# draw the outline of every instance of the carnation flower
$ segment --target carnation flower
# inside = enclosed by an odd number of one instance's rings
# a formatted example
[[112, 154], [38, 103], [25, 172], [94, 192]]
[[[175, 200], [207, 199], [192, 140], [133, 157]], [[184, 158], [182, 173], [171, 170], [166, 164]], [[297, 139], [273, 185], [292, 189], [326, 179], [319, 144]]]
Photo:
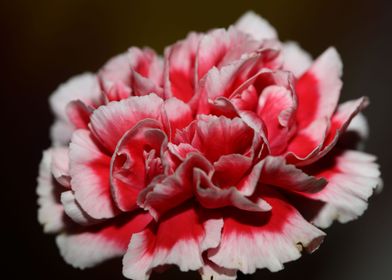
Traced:
[[[196, 270], [206, 279], [235, 279], [237, 271], [253, 273], [258, 269], [281, 270], [284, 263], [298, 259], [303, 251], [314, 252], [326, 235], [321, 229], [330, 226], [334, 220], [344, 223], [355, 219], [365, 211], [368, 199], [380, 182], [380, 172], [375, 157], [358, 150], [368, 133], [366, 120], [360, 111], [369, 104], [365, 97], [338, 105], [341, 88], [342, 63], [336, 49], [329, 48], [315, 60], [294, 42], [282, 43], [271, 25], [250, 11], [228, 29], [215, 29], [205, 33], [190, 33], [185, 39], [166, 48], [162, 58], [150, 49], [134, 48], [109, 60], [96, 74], [87, 73], [72, 78], [53, 93], [49, 101], [56, 118], [51, 130], [52, 147], [45, 151], [41, 162], [37, 188], [39, 208], [38, 217], [46, 232], [57, 234], [56, 242], [66, 262], [78, 268], [91, 267], [114, 257], [123, 257], [123, 275], [131, 279], [147, 279], [154, 270], [171, 265], [177, 266], [181, 271]], [[358, 136], [354, 142], [350, 135]]]

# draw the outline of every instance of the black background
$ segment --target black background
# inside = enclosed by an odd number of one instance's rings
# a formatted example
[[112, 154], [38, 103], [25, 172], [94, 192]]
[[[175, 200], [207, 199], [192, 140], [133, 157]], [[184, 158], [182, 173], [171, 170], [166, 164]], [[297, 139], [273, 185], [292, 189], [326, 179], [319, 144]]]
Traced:
[[[31, 277], [38, 279], [122, 279], [120, 260], [112, 261], [93, 269], [82, 271], [74, 269], [63, 262], [51, 236], [44, 235], [36, 217], [37, 210], [35, 189], [37, 172], [42, 150], [49, 146], [48, 132], [52, 119], [47, 100], [52, 91], [61, 83], [71, 76], [86, 71], [95, 71], [110, 57], [125, 50], [130, 46], [150, 46], [162, 53], [163, 47], [184, 37], [189, 30], [203, 31], [215, 27], [225, 27], [232, 23], [246, 10], [252, 9], [268, 19], [277, 29], [282, 40], [296, 40], [315, 57], [330, 45], [336, 46], [344, 61], [344, 85], [342, 101], [366, 95], [370, 97], [371, 105], [366, 111], [372, 132], [366, 150], [377, 155], [382, 168], [385, 187], [381, 195], [372, 198], [368, 211], [358, 220], [345, 225], [336, 224], [327, 231], [328, 235], [324, 243], [316, 253], [286, 265], [286, 270], [273, 274], [263, 270], [251, 276], [240, 276], [241, 279], [279, 280], [284, 279], [332, 279], [336, 280], [351, 279], [361, 280], [374, 279], [384, 280], [392, 279], [392, 192], [390, 188], [392, 160], [391, 124], [392, 82], [392, 1], [297, 0], [293, 1], [146, 1], [88, 1], [80, 0], [10, 1], [0, 0], [0, 34], [1, 152], [2, 237], [2, 269], [10, 270], [14, 278]], [[198, 279], [195, 273], [183, 274], [174, 271], [161, 275], [154, 275], [153, 279]]]

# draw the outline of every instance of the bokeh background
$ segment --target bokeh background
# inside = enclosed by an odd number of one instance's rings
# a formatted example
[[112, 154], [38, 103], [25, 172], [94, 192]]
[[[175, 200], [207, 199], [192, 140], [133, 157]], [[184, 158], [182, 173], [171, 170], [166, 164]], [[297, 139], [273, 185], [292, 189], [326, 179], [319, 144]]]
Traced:
[[[392, 117], [392, 1], [335, 0], [257, 1], [152, 1], [148, 0], [136, 1], [96, 1], [78, 0], [11, 1], [1, 0], [0, 5], [0, 66], [1, 126], [1, 173], [2, 237], [2, 272], [9, 270], [16, 277], [25, 276], [43, 279], [122, 279], [120, 260], [112, 261], [93, 269], [80, 271], [66, 265], [60, 257], [52, 237], [43, 234], [36, 218], [36, 200], [35, 189], [37, 172], [42, 150], [49, 146], [48, 130], [52, 120], [47, 101], [50, 94], [58, 85], [73, 75], [86, 71], [95, 71], [110, 57], [125, 50], [130, 46], [150, 46], [162, 54], [163, 47], [182, 38], [191, 30], [203, 31], [216, 27], [225, 27], [231, 24], [244, 12], [251, 9], [268, 19], [277, 29], [282, 40], [296, 40], [315, 57], [330, 45], [336, 46], [344, 61], [344, 86], [342, 99], [346, 100], [365, 95], [370, 97], [371, 105], [366, 111], [371, 126], [371, 136], [366, 150], [377, 155], [382, 168], [385, 187], [382, 194], [371, 199], [370, 207], [362, 218], [346, 225], [337, 224], [327, 230], [328, 236], [318, 252], [286, 265], [286, 270], [273, 274], [263, 270], [251, 276], [240, 275], [240, 279], [280, 280], [284, 279], [341, 280], [351, 279], [362, 280], [374, 279], [385, 280], [392, 279], [392, 192], [390, 184], [392, 177]], [[161, 275], [154, 275], [152, 279], [199, 279], [195, 273], [182, 274], [176, 271], [171, 271]]]

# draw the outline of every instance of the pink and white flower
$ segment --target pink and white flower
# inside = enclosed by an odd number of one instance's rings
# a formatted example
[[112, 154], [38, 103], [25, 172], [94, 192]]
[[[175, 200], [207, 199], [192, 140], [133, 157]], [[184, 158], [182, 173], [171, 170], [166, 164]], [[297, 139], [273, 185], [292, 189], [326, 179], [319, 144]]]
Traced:
[[359, 143], [353, 143], [346, 135], [355, 133], [361, 142], [368, 134], [366, 120], [359, 112], [369, 104], [365, 97], [338, 105], [341, 88], [342, 63], [336, 49], [330, 48], [314, 60], [294, 42], [279, 42], [275, 29], [268, 22], [249, 11], [228, 29], [215, 29], [205, 33], [190, 33], [185, 39], [166, 48], [163, 58], [150, 49], [132, 48], [108, 61], [96, 74], [81, 74], [62, 85], [49, 99], [56, 119], [51, 131], [53, 146], [45, 151], [40, 167], [38, 182], [39, 221], [47, 232], [57, 234], [56, 242], [65, 261], [78, 268], [90, 267], [111, 258], [123, 256], [123, 274], [130, 279], [147, 279], [154, 269], [175, 265], [182, 271], [198, 270], [204, 279], [235, 279], [237, 271], [252, 273], [261, 268], [277, 271], [283, 268], [284, 263], [298, 259], [303, 251], [314, 252], [326, 235], [318, 228], [327, 228], [335, 220], [344, 223], [357, 218], [366, 210], [368, 199], [381, 181], [376, 158], [357, 149]]

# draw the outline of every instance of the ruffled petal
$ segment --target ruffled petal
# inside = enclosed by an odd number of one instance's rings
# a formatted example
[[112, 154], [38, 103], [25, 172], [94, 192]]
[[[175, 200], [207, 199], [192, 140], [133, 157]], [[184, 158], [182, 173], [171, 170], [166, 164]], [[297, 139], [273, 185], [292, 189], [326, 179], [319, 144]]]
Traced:
[[158, 224], [152, 225], [142, 232], [133, 235], [126, 254], [123, 260], [123, 273], [125, 277], [137, 280], [147, 279], [154, 268], [164, 265], [177, 265], [181, 271], [196, 270], [200, 269], [203, 265], [203, 259], [202, 254], [205, 250], [218, 246], [220, 239], [221, 229], [223, 223], [221, 219], [210, 219], [198, 210], [195, 205], [187, 205], [178, 209], [161, 219]]
[[122, 256], [126, 252], [128, 244], [133, 234], [141, 231], [151, 222], [151, 216], [147, 213], [138, 212], [131, 215], [125, 215], [109, 222], [95, 226], [85, 228], [84, 231], [68, 231], [57, 236], [56, 242], [61, 254], [67, 263], [77, 268], [86, 268], [94, 266], [102, 262], [112, 258]]
[[244, 273], [254, 273], [256, 269], [266, 268], [272, 271], [277, 271], [282, 269], [284, 263], [297, 259], [301, 256], [302, 247], [311, 252], [317, 249], [323, 238], [324, 233], [309, 223], [281, 196], [274, 192], [262, 193], [262, 198], [266, 200], [272, 207], [271, 212], [251, 213], [244, 215], [241, 211], [235, 210], [228, 210], [225, 215], [221, 241], [219, 247], [208, 251], [208, 258], [219, 266], [229, 269], [239, 270]]
[[204, 258], [204, 265], [199, 271], [200, 274], [202, 278], [202, 280], [212, 280], [210, 279], [217, 280], [233, 280], [237, 279], [237, 271], [235, 270], [224, 268], [217, 265], [212, 262], [206, 258]]
[[37, 179], [37, 187], [36, 191], [38, 196], [38, 203], [39, 207], [38, 212], [38, 219], [39, 223], [43, 226], [46, 233], [55, 233], [60, 231], [65, 228], [64, 211], [60, 201], [61, 192], [67, 190], [59, 184], [52, 176], [51, 170], [52, 160], [52, 155], [53, 151], [50, 149], [45, 151], [44, 151], [42, 159], [39, 168], [39, 175]]
[[325, 178], [329, 183], [319, 192], [311, 194], [306, 194], [307, 198], [324, 202], [325, 204], [312, 220], [318, 226], [324, 228], [329, 227], [335, 219], [343, 223], [353, 220], [360, 216], [367, 208], [367, 201], [377, 186], [381, 183], [379, 167], [375, 162], [376, 157], [362, 152], [350, 150], [340, 151], [342, 150], [336, 150], [316, 163], [306, 168], [306, 172], [318, 178]]

